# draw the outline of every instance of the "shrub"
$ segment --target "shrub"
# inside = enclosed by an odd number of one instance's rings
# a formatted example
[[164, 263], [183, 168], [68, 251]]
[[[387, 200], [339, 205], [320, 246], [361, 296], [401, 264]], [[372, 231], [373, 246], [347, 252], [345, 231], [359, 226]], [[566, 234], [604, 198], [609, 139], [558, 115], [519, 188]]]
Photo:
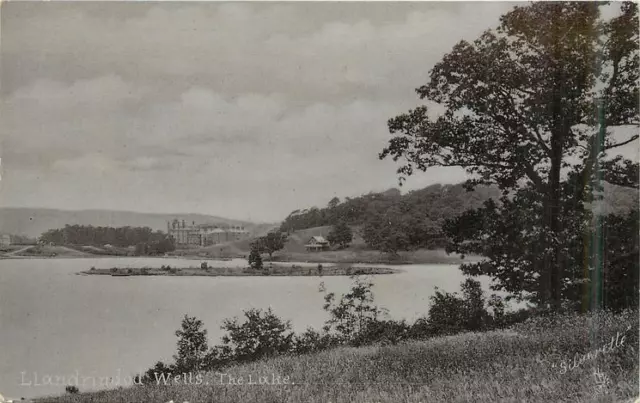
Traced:
[[260, 252], [259, 251], [256, 247], [252, 247], [248, 260], [249, 266], [253, 269], [260, 270], [263, 268], [263, 264]]
[[176, 361], [176, 367], [179, 372], [190, 372], [202, 369], [208, 348], [207, 337], [207, 331], [203, 327], [203, 322], [194, 317], [190, 317], [185, 315], [181, 325], [181, 329], [177, 330], [174, 334], [179, 338], [177, 354], [173, 357]]
[[368, 344], [379, 343], [385, 345], [392, 344], [394, 345], [409, 338], [411, 326], [407, 324], [404, 320], [400, 321], [390, 320], [371, 320], [355, 336], [351, 344], [355, 346], [370, 345]]
[[174, 373], [176, 369], [174, 365], [170, 365], [168, 366], [159, 360], [155, 365], [155, 366], [147, 370], [144, 375], [140, 378], [138, 378], [136, 383], [148, 384], [157, 383], [159, 379], [166, 379]]
[[[504, 317], [505, 305], [499, 297], [492, 295], [490, 302], [485, 300], [480, 282], [469, 278], [461, 284], [462, 294], [442, 292], [436, 289], [436, 293], [431, 298], [431, 305], [429, 309], [428, 324], [430, 328], [427, 332], [431, 335], [436, 334], [452, 334], [462, 331], [478, 331], [492, 329], [497, 319]], [[493, 310], [493, 314], [486, 308], [490, 306]]]
[[312, 328], [307, 328], [307, 330], [299, 335], [295, 335], [293, 341], [293, 347], [292, 352], [296, 354], [304, 354], [316, 352], [324, 350], [339, 344], [339, 340], [327, 332], [320, 332]]
[[238, 318], [226, 319], [221, 329], [228, 331], [222, 338], [223, 345], [217, 347], [221, 351], [226, 352], [227, 356], [221, 355], [221, 358], [237, 362], [251, 361], [268, 356], [289, 352], [293, 345], [293, 334], [290, 321], [284, 321], [273, 313], [270, 308], [265, 311], [258, 309], [252, 309], [244, 311], [245, 321], [241, 323]]
[[65, 391], [70, 394], [75, 394], [79, 393], [79, 390], [77, 386], [73, 385], [68, 385], [65, 387]]
[[[352, 342], [356, 339], [358, 334], [364, 330], [373, 321], [377, 321], [383, 310], [373, 304], [374, 298], [371, 288], [374, 284], [359, 277], [353, 277], [354, 281], [349, 292], [341, 296], [340, 300], [336, 302], [335, 293], [325, 293], [324, 299], [325, 303], [323, 309], [330, 314], [330, 318], [325, 322], [324, 330], [327, 332], [335, 331], [340, 338], [346, 342]], [[320, 291], [325, 292], [324, 284], [321, 284]]]

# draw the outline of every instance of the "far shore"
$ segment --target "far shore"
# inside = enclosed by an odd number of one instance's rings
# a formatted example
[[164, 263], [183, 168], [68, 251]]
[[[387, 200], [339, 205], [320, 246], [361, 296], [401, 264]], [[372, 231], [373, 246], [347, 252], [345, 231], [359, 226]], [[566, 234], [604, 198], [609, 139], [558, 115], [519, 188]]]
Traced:
[[145, 267], [135, 268], [114, 268], [100, 269], [93, 268], [77, 273], [83, 275], [107, 275], [117, 277], [136, 276], [252, 276], [339, 276], [395, 274], [402, 270], [380, 267], [355, 267], [347, 265], [322, 265], [312, 266], [271, 264], [267, 263], [262, 269], [254, 269], [247, 267], [196, 267], [180, 268], [167, 265], [160, 268]]
[[[386, 254], [379, 251], [356, 248], [350, 248], [345, 250], [337, 250], [317, 252], [298, 252], [280, 251], [275, 253], [272, 259], [265, 256], [265, 263], [274, 263], [284, 264], [288, 263], [335, 264], [349, 265], [354, 264], [389, 265], [395, 266], [413, 264], [459, 264], [479, 261], [483, 257], [477, 256], [467, 256], [463, 258], [457, 255], [448, 255], [443, 249], [429, 250], [424, 249], [406, 252], [400, 252], [393, 258]], [[82, 246], [58, 246], [31, 246], [13, 247], [11, 251], [0, 251], [0, 259], [62, 259], [129, 258], [156, 258], [213, 261], [240, 259], [246, 259], [248, 254], [243, 251], [236, 251], [236, 253], [224, 254], [217, 250], [209, 248], [199, 249], [179, 249], [164, 255], [136, 255], [121, 253], [92, 253], [90, 248], [85, 250]]]

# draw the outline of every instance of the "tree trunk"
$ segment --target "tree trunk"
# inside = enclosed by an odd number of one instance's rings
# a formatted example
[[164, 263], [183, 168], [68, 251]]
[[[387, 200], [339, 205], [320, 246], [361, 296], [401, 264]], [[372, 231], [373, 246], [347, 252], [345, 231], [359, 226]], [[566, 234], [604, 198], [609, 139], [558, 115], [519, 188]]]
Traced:
[[[562, 299], [562, 280], [563, 276], [562, 261], [562, 255], [558, 241], [561, 231], [560, 213], [561, 193], [561, 184], [560, 180], [563, 155], [563, 143], [570, 129], [567, 119], [566, 113], [563, 109], [562, 100], [565, 96], [564, 79], [564, 72], [561, 66], [555, 66], [554, 70], [554, 95], [551, 101], [550, 110], [552, 117], [552, 121], [550, 145], [550, 167], [548, 177], [548, 183], [544, 200], [543, 225], [543, 231], [548, 235], [543, 243], [544, 253], [543, 265], [541, 275], [541, 300], [545, 306], [549, 304], [554, 311], [558, 311], [561, 307]], [[555, 57], [558, 61], [560, 53], [556, 48]], [[562, 47], [558, 42], [557, 47]]]

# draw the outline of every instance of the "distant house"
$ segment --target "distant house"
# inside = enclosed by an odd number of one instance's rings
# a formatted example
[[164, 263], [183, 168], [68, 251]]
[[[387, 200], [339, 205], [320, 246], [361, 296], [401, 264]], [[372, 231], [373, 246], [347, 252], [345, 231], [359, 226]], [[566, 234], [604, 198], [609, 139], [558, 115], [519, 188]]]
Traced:
[[0, 236], [0, 245], [4, 246], [8, 246], [12, 244], [12, 240], [10, 235], [6, 234], [4, 234]]
[[309, 240], [305, 246], [306, 250], [309, 251], [317, 251], [328, 250], [329, 248], [329, 243], [324, 237], [320, 236], [312, 236]]

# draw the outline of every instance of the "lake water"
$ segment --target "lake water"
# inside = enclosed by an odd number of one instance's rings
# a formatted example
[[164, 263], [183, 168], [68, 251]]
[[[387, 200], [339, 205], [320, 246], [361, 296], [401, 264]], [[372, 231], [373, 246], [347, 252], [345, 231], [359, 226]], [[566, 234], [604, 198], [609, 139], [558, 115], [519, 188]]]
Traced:
[[[42, 385], [44, 375], [68, 377], [76, 373], [89, 377], [122, 377], [142, 372], [159, 360], [171, 361], [176, 348], [175, 332], [185, 314], [202, 319], [208, 331], [210, 345], [217, 344], [222, 333], [220, 326], [225, 318], [240, 316], [245, 309], [271, 307], [277, 315], [292, 322], [294, 329], [302, 331], [308, 326], [319, 328], [328, 317], [322, 309], [323, 297], [318, 291], [319, 283], [324, 282], [327, 290], [341, 293], [348, 290], [351, 280], [347, 277], [123, 277], [75, 275], [80, 271], [91, 268], [158, 266], [168, 264], [179, 267], [198, 266], [200, 261], [156, 258], [96, 258], [92, 259], [0, 259], [0, 392], [6, 397], [30, 397], [63, 393], [64, 386], [35, 386], [36, 372]], [[463, 278], [456, 265], [411, 265], [399, 267], [404, 271], [399, 274], [372, 276], [376, 303], [388, 309], [391, 318], [412, 320], [426, 313], [435, 286], [447, 291], [457, 291]], [[242, 266], [245, 261], [209, 262], [215, 266]], [[488, 279], [482, 279], [484, 286], [489, 285]]]

